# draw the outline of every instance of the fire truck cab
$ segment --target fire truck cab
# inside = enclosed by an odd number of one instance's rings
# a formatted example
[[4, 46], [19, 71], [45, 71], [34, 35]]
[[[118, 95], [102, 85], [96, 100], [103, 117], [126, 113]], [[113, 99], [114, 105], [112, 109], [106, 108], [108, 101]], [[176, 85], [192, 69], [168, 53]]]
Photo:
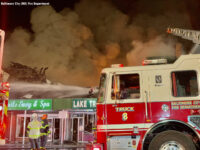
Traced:
[[151, 65], [129, 67], [122, 67], [119, 65], [103, 69], [101, 73], [99, 95], [97, 105], [97, 129], [96, 133], [97, 137], [97, 145], [93, 145], [94, 150], [165, 150], [194, 150], [199, 149], [200, 133], [200, 54], [190, 54], [188, 55], [181, 55], [174, 63], [168, 64], [166, 60], [162, 59], [145, 61], [146, 64], [153, 64]]

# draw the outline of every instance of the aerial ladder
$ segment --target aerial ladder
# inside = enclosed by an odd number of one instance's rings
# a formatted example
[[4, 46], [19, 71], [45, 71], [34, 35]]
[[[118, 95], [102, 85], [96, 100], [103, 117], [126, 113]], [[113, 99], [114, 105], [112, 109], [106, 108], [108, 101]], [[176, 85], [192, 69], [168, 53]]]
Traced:
[[7, 121], [8, 115], [7, 113], [8, 107], [9, 91], [10, 87], [8, 82], [5, 82], [3, 75], [2, 64], [3, 55], [4, 43], [5, 33], [4, 31], [0, 29], [0, 81], [1, 85], [0, 90], [0, 145], [5, 144], [6, 138], [5, 140], [6, 135]]
[[195, 44], [193, 48], [191, 49], [190, 53], [192, 54], [197, 53], [197, 52], [200, 48], [200, 31], [190, 30], [186, 29], [174, 28], [168, 28], [167, 31], [167, 33], [175, 35], [180, 37], [184, 39], [190, 40]]

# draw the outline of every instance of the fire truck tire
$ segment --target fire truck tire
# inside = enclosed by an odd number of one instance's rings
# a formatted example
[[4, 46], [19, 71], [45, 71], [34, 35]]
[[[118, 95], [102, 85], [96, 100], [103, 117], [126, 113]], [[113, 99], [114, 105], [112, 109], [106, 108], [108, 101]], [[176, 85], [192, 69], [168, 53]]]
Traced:
[[154, 137], [149, 146], [148, 150], [163, 150], [170, 149], [183, 150], [181, 149], [188, 150], [196, 150], [195, 144], [193, 143], [192, 138], [188, 135], [181, 132], [176, 131], [172, 130], [167, 130], [169, 131], [165, 131], [158, 134]]

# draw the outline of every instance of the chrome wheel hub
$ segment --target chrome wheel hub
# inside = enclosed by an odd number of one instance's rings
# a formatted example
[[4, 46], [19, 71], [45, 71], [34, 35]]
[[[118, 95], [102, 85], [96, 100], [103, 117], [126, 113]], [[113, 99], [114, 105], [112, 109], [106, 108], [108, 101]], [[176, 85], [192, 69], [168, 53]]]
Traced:
[[163, 144], [161, 146], [159, 150], [184, 150], [186, 149], [182, 146], [184, 145], [182, 145], [176, 141], [168, 141]]

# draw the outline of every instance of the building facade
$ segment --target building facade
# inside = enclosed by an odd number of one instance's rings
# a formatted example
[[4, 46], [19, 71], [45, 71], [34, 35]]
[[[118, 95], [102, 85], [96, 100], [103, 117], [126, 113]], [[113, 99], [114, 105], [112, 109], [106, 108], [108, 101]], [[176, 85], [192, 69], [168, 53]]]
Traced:
[[26, 131], [28, 123], [30, 122], [32, 113], [37, 113], [40, 118], [44, 114], [48, 114], [48, 119], [50, 127], [51, 134], [49, 134], [48, 138], [48, 142], [53, 143], [63, 143], [67, 142], [78, 143], [93, 141], [94, 140], [92, 127], [95, 127], [96, 113], [96, 98], [67, 98], [65, 99], [21, 99], [9, 100], [8, 109], [8, 116], [9, 116], [6, 136], [7, 142], [14, 143], [21, 142], [19, 143], [24, 143], [28, 142], [27, 133]]

